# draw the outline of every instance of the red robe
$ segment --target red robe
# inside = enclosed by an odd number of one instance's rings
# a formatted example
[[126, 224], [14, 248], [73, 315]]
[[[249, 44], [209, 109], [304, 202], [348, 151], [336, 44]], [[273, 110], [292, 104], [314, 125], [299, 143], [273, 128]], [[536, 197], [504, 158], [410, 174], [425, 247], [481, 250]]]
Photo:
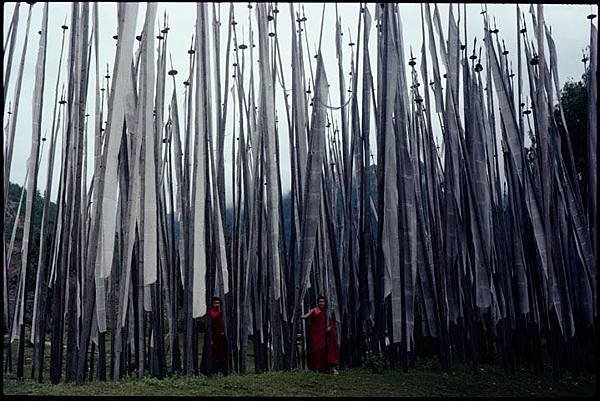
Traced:
[[314, 370], [323, 370], [330, 366], [334, 366], [339, 364], [339, 353], [336, 334], [335, 321], [329, 318], [329, 333], [326, 332], [326, 312], [317, 307], [312, 310], [312, 312], [308, 319], [308, 368]]
[[207, 343], [205, 340], [204, 351], [202, 356], [201, 371], [206, 374], [211, 374], [221, 372], [226, 376], [228, 373], [228, 357], [227, 353], [228, 349], [227, 340], [225, 332], [222, 311], [213, 310], [211, 306], [209, 313], [211, 321], [212, 356], [210, 370], [208, 367], [206, 361], [207, 350], [206, 349]]

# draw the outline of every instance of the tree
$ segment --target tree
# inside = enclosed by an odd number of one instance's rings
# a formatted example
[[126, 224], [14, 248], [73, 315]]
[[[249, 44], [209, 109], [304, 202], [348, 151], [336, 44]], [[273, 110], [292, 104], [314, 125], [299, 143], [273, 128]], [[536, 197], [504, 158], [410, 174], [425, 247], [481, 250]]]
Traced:
[[[560, 99], [562, 106], [572, 148], [574, 163], [583, 199], [585, 199], [587, 188], [587, 123], [587, 74], [583, 73], [581, 81], [568, 80], [564, 85], [560, 95]], [[554, 109], [554, 116], [561, 134], [561, 146], [564, 159], [570, 171], [573, 167], [569, 156], [564, 126], [561, 119], [560, 110], [557, 103]]]

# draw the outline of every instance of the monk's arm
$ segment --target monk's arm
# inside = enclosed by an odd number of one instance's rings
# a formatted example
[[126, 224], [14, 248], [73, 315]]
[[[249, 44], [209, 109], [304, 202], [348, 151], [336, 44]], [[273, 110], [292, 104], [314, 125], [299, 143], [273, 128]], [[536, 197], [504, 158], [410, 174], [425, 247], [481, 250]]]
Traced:
[[310, 310], [306, 313], [304, 314], [300, 314], [299, 317], [303, 319], [304, 319], [308, 318], [311, 314], [312, 313], [312, 309]]
[[332, 315], [329, 319], [328, 325], [327, 326], [326, 331], [329, 332], [332, 326], [335, 325], [335, 319], [334, 321], [333, 317]]

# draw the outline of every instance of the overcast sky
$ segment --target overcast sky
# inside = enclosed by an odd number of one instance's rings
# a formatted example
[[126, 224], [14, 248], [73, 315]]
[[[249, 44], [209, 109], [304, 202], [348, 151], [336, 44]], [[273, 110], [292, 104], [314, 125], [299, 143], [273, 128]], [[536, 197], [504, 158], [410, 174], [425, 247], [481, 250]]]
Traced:
[[[589, 43], [590, 27], [586, 16], [591, 12], [598, 14], [597, 6], [585, 5], [553, 5], [544, 5], [545, 21], [551, 28], [558, 52], [558, 69], [561, 88], [566, 80], [580, 78], [584, 70], [581, 60], [583, 51]], [[31, 26], [24, 73], [10, 180], [22, 185], [25, 177], [25, 168], [31, 145], [31, 117], [35, 62], [39, 42], [43, 4], [39, 2], [33, 6]], [[172, 56], [173, 66], [179, 73], [177, 79], [179, 102], [183, 101], [183, 83], [188, 71], [188, 50], [195, 27], [196, 3], [158, 3], [156, 27], [162, 27], [165, 11], [170, 25], [168, 49]], [[71, 3], [53, 3], [49, 4], [49, 25], [42, 135], [50, 131], [54, 93], [58, 66], [63, 23], [70, 25]], [[117, 3], [99, 3], [99, 50], [102, 77], [108, 63], [111, 76], [116, 47], [113, 37], [117, 32]], [[339, 105], [337, 62], [335, 54], [335, 4], [329, 2], [325, 7], [325, 21], [322, 47], [332, 104]], [[356, 2], [337, 5], [343, 31], [343, 61], [347, 89], [350, 84], [350, 58], [349, 35], [356, 42], [359, 6]], [[511, 57], [516, 54], [516, 5], [488, 4], [488, 13], [496, 22]], [[406, 52], [411, 45], [415, 54], [420, 57], [421, 39], [420, 5], [408, 3], [399, 5]], [[291, 88], [291, 24], [288, 3], [279, 3], [278, 31], [286, 87]], [[284, 194], [290, 187], [288, 133], [281, 87], [276, 84], [282, 183]], [[305, 11], [310, 54], [314, 56], [319, 38], [319, 29], [323, 3], [295, 3], [295, 11]], [[26, 22], [29, 6], [22, 2], [15, 51], [5, 107], [5, 125], [9, 102], [13, 102], [15, 85], [25, 32]], [[474, 36], [480, 41], [483, 36], [483, 29], [480, 4], [467, 4], [467, 16], [468, 46], [472, 46]], [[232, 65], [225, 66], [225, 53], [229, 4], [216, 4], [221, 20], [221, 53], [222, 77], [232, 73]], [[234, 3], [239, 42], [248, 43], [248, 3]], [[228, 194], [231, 184], [231, 145], [233, 125], [229, 123], [226, 128], [225, 157]], [[89, 127], [93, 126], [95, 68], [92, 58], [88, 108], [90, 114]], [[3, 3], [3, 45], [16, 3]], [[45, 148], [37, 184], [41, 190], [45, 182], [47, 161]], [[376, 68], [375, 52], [376, 46], [375, 28], [373, 23], [370, 40], [372, 68]], [[142, 2], [139, 7], [136, 32], [141, 33], [144, 20], [146, 5]], [[448, 4], [440, 4], [439, 8], [446, 37], [447, 35]], [[531, 33], [530, 5], [520, 5]], [[165, 95], [168, 103], [173, 89], [171, 81], [167, 80]], [[63, 62], [62, 82], [66, 83], [67, 45]], [[90, 159], [93, 154], [93, 133], [90, 129], [88, 152]], [[55, 175], [59, 174], [60, 147], [58, 147]], [[257, 36], [255, 7], [252, 11], [253, 28]], [[369, 4], [371, 15], [375, 16], [375, 4]], [[233, 104], [230, 104], [229, 121], [233, 119]], [[88, 186], [93, 170], [88, 167]], [[212, 22], [212, 4], [208, 4], [210, 17]], [[56, 198], [57, 186], [55, 184], [52, 199]], [[255, 49], [255, 59], [258, 58], [258, 45]], [[8, 67], [5, 53], [4, 68]], [[459, 25], [463, 36], [463, 22]], [[339, 120], [339, 110], [334, 114]]]

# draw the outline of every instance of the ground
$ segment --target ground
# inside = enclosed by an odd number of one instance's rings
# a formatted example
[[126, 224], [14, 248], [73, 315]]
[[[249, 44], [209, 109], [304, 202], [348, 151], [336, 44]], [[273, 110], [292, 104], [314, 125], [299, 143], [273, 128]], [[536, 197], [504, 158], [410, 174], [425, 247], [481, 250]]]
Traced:
[[[244, 396], [443, 396], [547, 396], [592, 397], [596, 391], [596, 376], [591, 374], [582, 375], [576, 381], [566, 373], [559, 382], [552, 382], [550, 366], [543, 375], [536, 375], [523, 370], [509, 378], [499, 367], [484, 365], [478, 374], [474, 374], [470, 367], [457, 362], [453, 363], [454, 374], [446, 375], [440, 373], [436, 360], [420, 360], [414, 369], [385, 369], [380, 373], [373, 373], [368, 369], [350, 369], [340, 370], [338, 375], [322, 374], [304, 371], [294, 372], [271, 372], [260, 374], [249, 373], [243, 376], [235, 374], [224, 377], [207, 378], [203, 376], [184, 377], [180, 376], [170, 376], [163, 380], [147, 378], [141, 380], [129, 378], [114, 382], [88, 382], [81, 386], [70, 384], [51, 385], [46, 378], [46, 384], [40, 384], [30, 379], [30, 349], [26, 348], [25, 380], [17, 380], [14, 372], [3, 375], [3, 394], [25, 395], [177, 395], [216, 396], [221, 395]], [[16, 351], [12, 356], [16, 361]]]

